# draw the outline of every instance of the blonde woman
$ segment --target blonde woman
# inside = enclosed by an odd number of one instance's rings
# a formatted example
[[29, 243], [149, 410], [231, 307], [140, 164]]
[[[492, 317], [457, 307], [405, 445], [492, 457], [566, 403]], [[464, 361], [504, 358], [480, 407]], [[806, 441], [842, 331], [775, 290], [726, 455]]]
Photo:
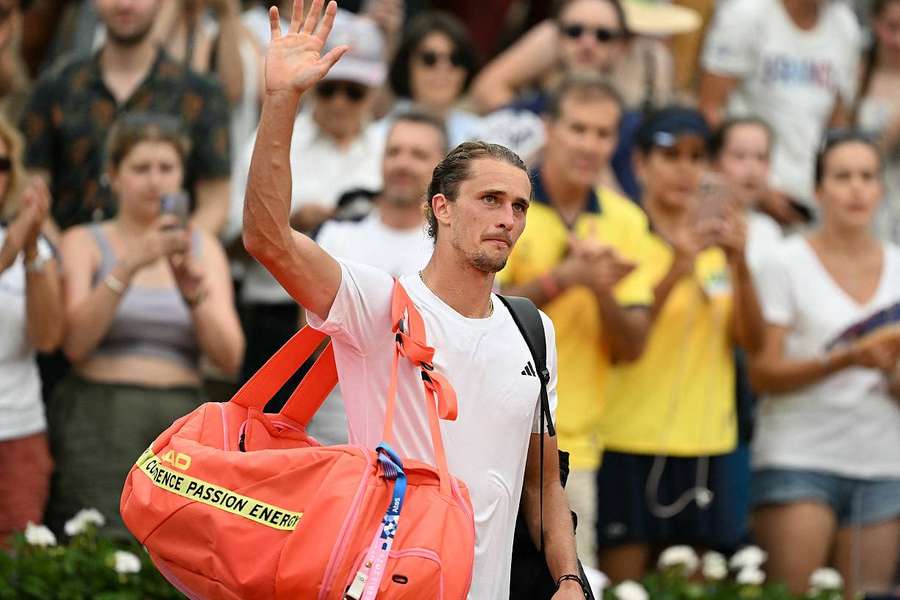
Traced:
[[23, 529], [28, 521], [41, 522], [52, 465], [48, 447], [40, 378], [35, 359], [35, 351], [53, 351], [59, 344], [63, 333], [58, 265], [50, 244], [40, 235], [49, 211], [49, 193], [39, 178], [26, 183], [21, 159], [22, 145], [19, 135], [8, 123], [0, 119], [0, 266], [0, 413], [0, 547], [3, 547], [12, 531]]

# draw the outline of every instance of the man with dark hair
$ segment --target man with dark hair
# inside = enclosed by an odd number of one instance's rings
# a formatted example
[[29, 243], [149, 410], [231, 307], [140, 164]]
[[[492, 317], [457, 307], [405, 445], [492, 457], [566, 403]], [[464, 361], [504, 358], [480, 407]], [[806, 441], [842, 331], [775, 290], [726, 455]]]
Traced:
[[568, 76], [549, 100], [545, 124], [547, 136], [543, 163], [532, 171], [534, 202], [525, 231], [500, 278], [507, 293], [528, 297], [547, 312], [559, 333], [560, 397], [557, 425], [561, 447], [570, 453], [570, 473], [566, 490], [570, 503], [580, 518], [577, 536], [579, 555], [586, 564], [595, 565], [597, 553], [594, 533], [597, 510], [596, 474], [603, 445], [599, 435], [599, 421], [606, 393], [608, 374], [612, 362], [632, 361], [640, 355], [649, 327], [649, 307], [653, 300], [652, 288], [641, 267], [648, 234], [647, 220], [638, 206], [606, 187], [595, 184], [615, 149], [622, 107], [617, 91], [599, 77], [585, 74]]
[[[514, 526], [521, 498], [533, 539], [543, 538], [548, 567], [559, 583], [554, 600], [583, 599], [567, 500], [560, 484], [556, 438], [540, 435], [540, 380], [523, 368], [533, 358], [509, 311], [492, 293], [495, 273], [502, 269], [524, 226], [532, 187], [520, 158], [503, 147], [482, 143], [458, 145], [435, 169], [428, 193], [436, 236], [434, 252], [425, 270], [399, 280], [423, 316], [429, 342], [436, 348], [434, 368], [451, 379], [458, 398], [458, 419], [440, 424], [451, 471], [466, 482], [472, 498], [476, 536], [475, 561], [469, 598], [477, 600], [507, 600]], [[316, 84], [347, 50], [342, 45], [320, 57], [337, 5], [331, 1], [320, 24], [322, 0], [314, 0], [307, 19], [301, 23], [302, 3], [296, 0], [289, 32], [282, 37], [275, 8], [271, 12], [273, 40], [267, 54], [265, 100], [247, 188], [243, 236], [246, 247], [308, 312], [309, 323], [332, 336], [352, 441], [372, 447], [379, 443], [386, 405], [381, 391], [389, 388], [393, 348], [390, 313], [393, 280], [389, 273], [348, 261], [337, 261], [307, 237], [289, 228], [291, 183], [289, 154], [291, 131], [282, 125], [293, 117], [302, 94]], [[421, 381], [413, 369], [402, 369], [397, 380], [397, 416], [394, 435], [399, 455], [434, 462], [426, 409], [421, 397]], [[554, 330], [549, 318], [542, 316], [551, 375], [548, 388], [551, 411], [556, 403], [556, 359]]]
[[220, 85], [213, 80], [199, 75], [172, 60], [151, 39], [150, 33], [160, 0], [94, 0], [108, 37], [101, 49], [90, 57], [70, 60], [49, 71], [37, 82], [24, 113], [21, 128], [27, 139], [26, 166], [39, 173], [49, 182], [54, 200], [52, 216], [60, 228], [108, 218], [115, 212], [115, 203], [103, 177], [103, 146], [108, 129], [119, 114], [136, 110], [166, 114], [180, 118], [192, 144], [192, 150], [185, 164], [186, 186], [192, 193], [195, 205], [194, 223], [215, 234], [224, 226], [228, 210], [230, 171], [229, 108]]

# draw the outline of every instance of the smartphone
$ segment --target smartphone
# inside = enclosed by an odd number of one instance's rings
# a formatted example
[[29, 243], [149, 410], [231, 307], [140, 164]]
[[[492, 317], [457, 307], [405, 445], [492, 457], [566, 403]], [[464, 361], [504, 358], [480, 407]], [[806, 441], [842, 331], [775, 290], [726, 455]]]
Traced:
[[190, 200], [187, 194], [183, 191], [173, 192], [175, 193], [164, 194], [161, 199], [161, 213], [175, 215], [178, 219], [179, 227], [187, 227], [190, 210]]
[[701, 181], [697, 194], [697, 202], [695, 208], [695, 219], [697, 223], [710, 220], [720, 220], [725, 218], [734, 202], [734, 198], [727, 182], [722, 176], [714, 173], [705, 173]]

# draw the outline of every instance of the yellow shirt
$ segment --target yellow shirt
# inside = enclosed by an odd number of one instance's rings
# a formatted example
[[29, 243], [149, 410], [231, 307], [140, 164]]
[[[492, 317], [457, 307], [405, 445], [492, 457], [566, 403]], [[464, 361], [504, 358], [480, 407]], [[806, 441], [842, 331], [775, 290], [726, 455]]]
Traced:
[[[555, 324], [558, 355], [558, 402], [556, 420], [559, 448], [569, 452], [572, 468], [593, 469], [598, 467], [602, 447], [599, 435], [599, 420], [610, 361], [608, 348], [604, 344], [598, 304], [593, 292], [583, 286], [575, 286], [565, 291], [542, 308]], [[535, 177], [534, 200], [527, 214], [525, 229], [499, 278], [502, 285], [509, 286], [530, 283], [563, 261], [570, 232], [556, 210], [546, 202], [539, 180]], [[648, 237], [648, 225], [643, 211], [628, 199], [610, 190], [602, 188], [591, 194], [587, 208], [574, 222], [573, 231], [580, 239], [593, 238], [616, 249], [623, 256], [641, 264]], [[653, 299], [649, 276], [639, 267], [614, 289], [616, 299], [624, 306], [651, 305]]]
[[[731, 323], [733, 304], [730, 278], [725, 256], [719, 248], [705, 250], [697, 257], [693, 276], [676, 283], [652, 327], [644, 353], [638, 361], [612, 368], [607, 398], [601, 421], [601, 430], [607, 449], [627, 453], [685, 456], [715, 455], [730, 452], [736, 445], [735, 377]], [[652, 264], [655, 271], [654, 281], [659, 282], [669, 270], [673, 256], [671, 248], [658, 236], [652, 235]]]

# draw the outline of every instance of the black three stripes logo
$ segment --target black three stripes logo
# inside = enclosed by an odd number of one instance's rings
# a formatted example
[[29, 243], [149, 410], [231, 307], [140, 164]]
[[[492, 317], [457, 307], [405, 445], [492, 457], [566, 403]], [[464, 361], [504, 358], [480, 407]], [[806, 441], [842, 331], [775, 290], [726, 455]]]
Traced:
[[536, 377], [537, 375], [535, 370], [530, 360], [525, 364], [525, 368], [521, 371], [521, 375]]

